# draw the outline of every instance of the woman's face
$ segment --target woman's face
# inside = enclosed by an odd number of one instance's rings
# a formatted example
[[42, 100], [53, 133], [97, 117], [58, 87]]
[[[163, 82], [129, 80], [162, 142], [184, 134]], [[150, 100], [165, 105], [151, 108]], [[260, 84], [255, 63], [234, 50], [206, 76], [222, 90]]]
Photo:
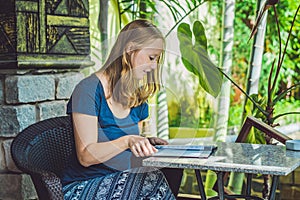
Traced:
[[140, 50], [136, 52], [131, 55], [131, 60], [133, 67], [133, 74], [136, 79], [141, 80], [148, 73], [157, 68], [159, 58], [160, 58], [163, 48], [163, 40], [161, 39], [156, 39], [146, 46]]

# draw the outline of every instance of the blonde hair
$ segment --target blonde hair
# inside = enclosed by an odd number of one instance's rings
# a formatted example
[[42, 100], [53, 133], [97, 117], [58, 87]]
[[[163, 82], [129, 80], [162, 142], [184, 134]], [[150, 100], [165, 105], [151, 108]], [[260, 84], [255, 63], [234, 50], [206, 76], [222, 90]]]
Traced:
[[104, 65], [100, 70], [108, 79], [108, 93], [106, 97], [107, 98], [113, 97], [113, 100], [121, 104], [125, 107], [135, 107], [143, 103], [160, 88], [160, 81], [159, 77], [160, 65], [163, 59], [164, 51], [158, 60], [158, 67], [146, 75], [143, 80], [136, 80], [133, 76], [132, 65], [128, 49], [130, 44], [134, 43], [135, 49], [132, 51], [138, 51], [148, 44], [157, 39], [161, 39], [165, 44], [165, 40], [162, 34], [158, 28], [150, 22], [146, 20], [135, 20], [124, 27], [121, 31]]

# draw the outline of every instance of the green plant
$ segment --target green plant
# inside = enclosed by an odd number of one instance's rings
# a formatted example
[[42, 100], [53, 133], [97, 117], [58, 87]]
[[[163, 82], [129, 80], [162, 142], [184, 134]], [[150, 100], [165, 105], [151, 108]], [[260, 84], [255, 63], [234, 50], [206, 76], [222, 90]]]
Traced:
[[[263, 97], [257, 94], [251, 96], [244, 91], [240, 86], [227, 75], [220, 70], [219, 71], [237, 87], [251, 102], [247, 104], [245, 112], [249, 114], [255, 115], [256, 117], [261, 118], [265, 122], [270, 125], [275, 125], [274, 122], [277, 119], [286, 115], [293, 114], [300, 114], [300, 112], [295, 111], [283, 113], [278, 114], [274, 115], [274, 107], [276, 103], [284, 99], [288, 93], [300, 87], [300, 81], [294, 84], [278, 93], [276, 91], [278, 84], [278, 78], [280, 74], [280, 69], [281, 69], [288, 44], [290, 35], [299, 10], [300, 5], [299, 5], [294, 16], [288, 35], [283, 52], [282, 51], [281, 40], [279, 44], [278, 62], [274, 59], [272, 63], [272, 66], [269, 73], [268, 80], [268, 85], [267, 96]], [[279, 22], [275, 21], [278, 28], [278, 35], [279, 39], [281, 39], [280, 35], [280, 31]], [[186, 57], [181, 59], [187, 59], [187, 58], [192, 60], [193, 58]], [[273, 6], [275, 12], [276, 14], [276, 8], [277, 7]], [[194, 74], [201, 75], [199, 72]], [[186, 66], [187, 68], [191, 68], [190, 66]], [[275, 13], [275, 17], [278, 18], [278, 17]], [[217, 87], [215, 92], [218, 92]], [[204, 32], [201, 34], [206, 34]], [[179, 37], [180, 42], [182, 42], [180, 39]], [[277, 66], [274, 65], [277, 63]]]
[[267, 92], [266, 98], [263, 98], [258, 95], [254, 96], [257, 98], [248, 97], [254, 105], [253, 109], [258, 109], [253, 113], [258, 117], [268, 124], [274, 126], [279, 124], [275, 124], [275, 120], [286, 115], [293, 114], [300, 114], [300, 112], [295, 111], [280, 113], [275, 114], [274, 110], [277, 103], [285, 99], [288, 93], [295, 89], [300, 87], [300, 82], [295, 83], [289, 87], [281, 90], [277, 93], [279, 83], [278, 82], [283, 64], [284, 58], [287, 54], [287, 49], [289, 41], [293, 28], [295, 22], [300, 8], [300, 3], [294, 15], [288, 34], [287, 38], [285, 42], [284, 48], [282, 48], [282, 45], [280, 29], [277, 12], [275, 4], [272, 6], [274, 11], [274, 17], [276, 18], [277, 32], [279, 43], [277, 58], [274, 58], [268, 77]]
[[[264, 96], [260, 93], [251, 95], [246, 92], [230, 77], [220, 69], [218, 70], [228, 79], [245, 95], [247, 100], [245, 105], [244, 116], [251, 115], [261, 119], [269, 125], [276, 126], [275, 121], [284, 116], [292, 114], [300, 114], [300, 111], [294, 111], [279, 113], [274, 113], [275, 105], [279, 102], [285, 99], [288, 94], [300, 87], [300, 82], [293, 83], [291, 86], [284, 88], [279, 88], [279, 79], [284, 59], [287, 54], [287, 49], [292, 32], [298, 13], [300, 7], [300, 3], [291, 22], [291, 24], [283, 49], [282, 46], [282, 41], [277, 10], [275, 5], [268, 5], [273, 8], [275, 21], [277, 29], [278, 45], [277, 59], [273, 59], [271, 67], [268, 74], [266, 95]], [[215, 96], [219, 93], [218, 81], [215, 77], [219, 75], [217, 71], [212, 77], [213, 70], [209, 67], [216, 68], [209, 60], [206, 49], [206, 42], [207, 44], [205, 33], [203, 27], [200, 22], [195, 22], [193, 28], [193, 35], [188, 24], [181, 23], [178, 28], [178, 33], [183, 33], [185, 37], [179, 34], [178, 38], [180, 42], [180, 48], [182, 56], [182, 61], [187, 69], [199, 77], [199, 84], [209, 93]], [[271, 143], [271, 138], [253, 129], [249, 134], [246, 142], [253, 143]], [[209, 68], [206, 72], [203, 67], [204, 62]], [[208, 79], [217, 80], [217, 81], [212, 84]], [[263, 196], [267, 195], [264, 189]], [[194, 36], [195, 43], [192, 43]], [[265, 182], [269, 179], [266, 177]], [[202, 37], [198, 35], [202, 33]]]
[[187, 70], [194, 74], [198, 77], [199, 81], [199, 85], [207, 92], [213, 96], [216, 97], [219, 93], [221, 89], [222, 81], [222, 76], [215, 64], [210, 60], [207, 49], [207, 40], [204, 27], [200, 21], [195, 21], [191, 31], [190, 25], [186, 23], [182, 23], [178, 26], [177, 33], [178, 38], [180, 43], [180, 49], [182, 61]]

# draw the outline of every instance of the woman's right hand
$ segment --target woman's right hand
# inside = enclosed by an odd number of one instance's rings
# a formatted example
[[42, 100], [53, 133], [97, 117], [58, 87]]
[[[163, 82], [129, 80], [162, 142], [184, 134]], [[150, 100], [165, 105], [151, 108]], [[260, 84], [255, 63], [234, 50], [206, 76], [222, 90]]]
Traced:
[[135, 135], [128, 135], [128, 145], [133, 154], [137, 157], [143, 157], [150, 156], [156, 152], [158, 151], [155, 147], [151, 145], [148, 139], [144, 137]]

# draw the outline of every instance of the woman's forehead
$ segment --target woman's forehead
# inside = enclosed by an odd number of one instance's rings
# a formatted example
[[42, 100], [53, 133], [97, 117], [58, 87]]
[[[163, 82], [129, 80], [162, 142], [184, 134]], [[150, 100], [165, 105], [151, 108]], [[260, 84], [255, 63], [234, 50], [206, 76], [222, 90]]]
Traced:
[[143, 46], [143, 50], [145, 47], [145, 49], [161, 51], [164, 49], [164, 41], [161, 39], [155, 39], [148, 42], [148, 43]]

